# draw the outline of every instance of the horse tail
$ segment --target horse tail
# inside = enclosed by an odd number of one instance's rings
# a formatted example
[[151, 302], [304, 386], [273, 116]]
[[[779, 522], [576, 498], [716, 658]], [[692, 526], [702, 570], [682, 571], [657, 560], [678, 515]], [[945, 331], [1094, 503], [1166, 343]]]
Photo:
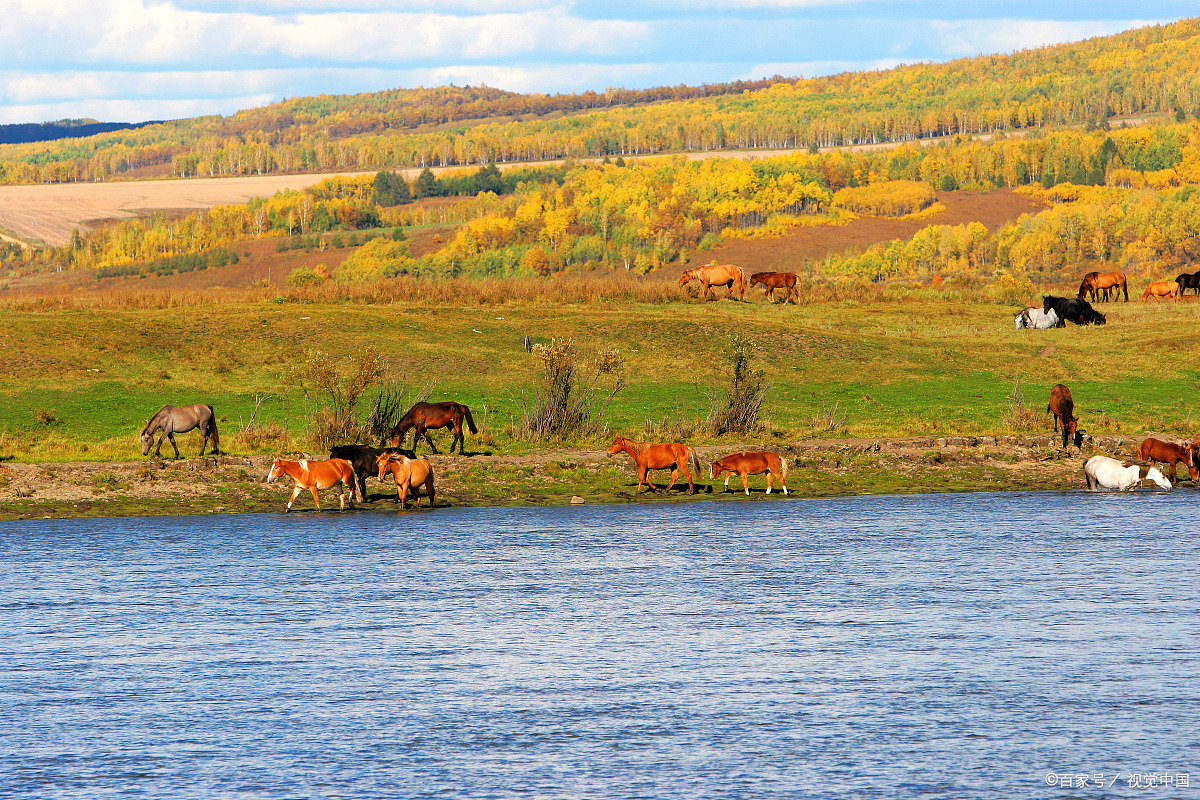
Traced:
[[219, 439], [219, 435], [216, 418], [212, 406], [206, 406], [210, 415], [208, 423], [208, 429], [209, 435], [212, 441], [214, 451], [219, 451], [220, 447]]
[[472, 434], [477, 434], [478, 431], [472, 417], [470, 409], [465, 405], [462, 406], [464, 413], [464, 417], [469, 429]]
[[780, 460], [780, 474], [781, 480], [785, 482], [788, 474], [788, 458], [784, 456], [779, 456]]
[[687, 448], [687, 456], [689, 465], [697, 471], [697, 475], [703, 475], [703, 466], [698, 453], [695, 448], [688, 446]]

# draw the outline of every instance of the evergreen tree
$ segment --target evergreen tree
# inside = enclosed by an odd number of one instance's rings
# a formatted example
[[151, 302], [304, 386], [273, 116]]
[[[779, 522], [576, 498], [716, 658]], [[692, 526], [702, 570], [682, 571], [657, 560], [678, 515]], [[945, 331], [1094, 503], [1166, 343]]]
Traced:
[[437, 197], [444, 195], [444, 190], [440, 180], [434, 175], [428, 166], [420, 174], [415, 183], [413, 194], [416, 199], [428, 197]]
[[375, 177], [372, 190], [372, 201], [379, 206], [394, 206], [410, 201], [412, 196], [407, 183], [402, 176], [394, 172], [386, 171], [380, 171]]

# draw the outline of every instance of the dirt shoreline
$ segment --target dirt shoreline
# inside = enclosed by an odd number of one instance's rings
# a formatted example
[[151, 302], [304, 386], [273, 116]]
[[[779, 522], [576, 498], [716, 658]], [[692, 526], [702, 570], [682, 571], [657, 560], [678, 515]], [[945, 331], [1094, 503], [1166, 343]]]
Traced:
[[[813, 439], [769, 447], [788, 458], [791, 498], [849, 495], [1083, 489], [1082, 464], [1093, 453], [1131, 457], [1141, 438], [1110, 436], [1086, 442], [1082, 450], [1063, 451], [1050, 435], [935, 436], [870, 439]], [[0, 520], [270, 512], [281, 512], [292, 488], [286, 479], [267, 486], [263, 481], [270, 465], [270, 456], [223, 456], [215, 457], [111, 463], [0, 463]], [[636, 494], [636, 474], [627, 456], [609, 457], [598, 449], [550, 449], [526, 455], [470, 453], [466, 456], [429, 456], [436, 473], [439, 507], [565, 505], [575, 496], [589, 503], [664, 502], [722, 499], [746, 500], [736, 476], [725, 494], [723, 484], [699, 475], [697, 495], [689, 495], [686, 486], [667, 492]], [[371, 477], [367, 480], [369, 501], [358, 508], [396, 512], [394, 488]], [[751, 500], [783, 500], [779, 491], [767, 496], [762, 475], [751, 478]], [[731, 445], [698, 447], [704, 459], [741, 449]], [[295, 511], [315, 511], [307, 492], [297, 499]], [[338, 509], [335, 494], [322, 492], [322, 510]], [[667, 480], [668, 472], [652, 474], [660, 488]], [[744, 449], [764, 449], [760, 443]]]

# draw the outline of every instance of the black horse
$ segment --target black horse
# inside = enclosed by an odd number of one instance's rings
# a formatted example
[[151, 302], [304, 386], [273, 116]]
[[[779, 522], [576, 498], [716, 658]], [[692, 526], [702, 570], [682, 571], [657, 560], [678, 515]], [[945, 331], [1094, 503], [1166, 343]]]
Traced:
[[1068, 298], [1053, 296], [1043, 296], [1044, 305], [1043, 309], [1046, 313], [1053, 309], [1060, 320], [1073, 322], [1078, 325], [1092, 324], [1101, 325], [1106, 324], [1106, 317], [1094, 309], [1089, 302], [1081, 298]]
[[1195, 290], [1198, 295], [1200, 295], [1200, 271], [1193, 273], [1183, 273], [1176, 277], [1175, 280], [1179, 286], [1181, 297], [1187, 289]]
[[160, 428], [163, 432], [155, 449], [155, 457], [161, 457], [160, 449], [164, 438], [169, 440], [174, 450], [176, 459], [181, 457], [174, 437], [175, 433], [187, 432], [199, 428], [203, 435], [200, 456], [203, 457], [206, 446], [211, 438], [213, 456], [219, 454], [219, 438], [213, 408], [205, 403], [185, 407], [164, 406], [153, 415], [141, 432], [142, 452], [143, 456], [148, 455], [155, 434]]
[[355, 445], [336, 445], [331, 448], [329, 457], [343, 459], [350, 462], [354, 470], [359, 486], [359, 495], [363, 501], [370, 502], [366, 487], [366, 479], [368, 475], [374, 475], [378, 473], [379, 468], [377, 460], [379, 455], [393, 452], [415, 459], [415, 453], [399, 448], [377, 448], [366, 445]]

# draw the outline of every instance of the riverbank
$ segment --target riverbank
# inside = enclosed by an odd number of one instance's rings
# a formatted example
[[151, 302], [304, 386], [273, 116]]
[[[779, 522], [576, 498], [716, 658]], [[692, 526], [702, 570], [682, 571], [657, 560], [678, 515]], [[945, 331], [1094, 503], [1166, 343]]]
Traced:
[[[1067, 454], [1050, 435], [1033, 436], [939, 436], [880, 439], [810, 439], [772, 448], [789, 459], [788, 485], [793, 497], [984, 491], [1063, 490], [1082, 488], [1082, 462], [1093, 453], [1132, 457], [1140, 437], [1100, 437]], [[266, 456], [227, 456], [114, 463], [0, 463], [0, 520], [282, 511], [292, 489], [287, 478], [270, 485], [263, 483], [272, 459]], [[735, 475], [730, 494], [723, 493], [723, 482], [709, 482], [707, 472], [698, 478], [698, 495], [690, 496], [686, 489], [637, 495], [637, 475], [628, 456], [609, 458], [598, 449], [557, 449], [526, 455], [475, 453], [464, 456], [429, 456], [435, 470], [439, 507], [561, 505], [578, 496], [588, 503], [662, 502], [745, 498]], [[391, 512], [396, 509], [394, 488], [371, 477], [368, 481], [368, 501], [362, 508]], [[781, 499], [781, 493], [766, 494], [763, 476], [751, 477], [751, 500]], [[699, 447], [704, 460], [738, 450], [737, 446]], [[313, 511], [311, 496], [304, 492], [296, 502], [295, 511]], [[322, 509], [337, 509], [336, 494], [322, 492]], [[652, 474], [660, 488], [670, 478], [667, 472]]]

